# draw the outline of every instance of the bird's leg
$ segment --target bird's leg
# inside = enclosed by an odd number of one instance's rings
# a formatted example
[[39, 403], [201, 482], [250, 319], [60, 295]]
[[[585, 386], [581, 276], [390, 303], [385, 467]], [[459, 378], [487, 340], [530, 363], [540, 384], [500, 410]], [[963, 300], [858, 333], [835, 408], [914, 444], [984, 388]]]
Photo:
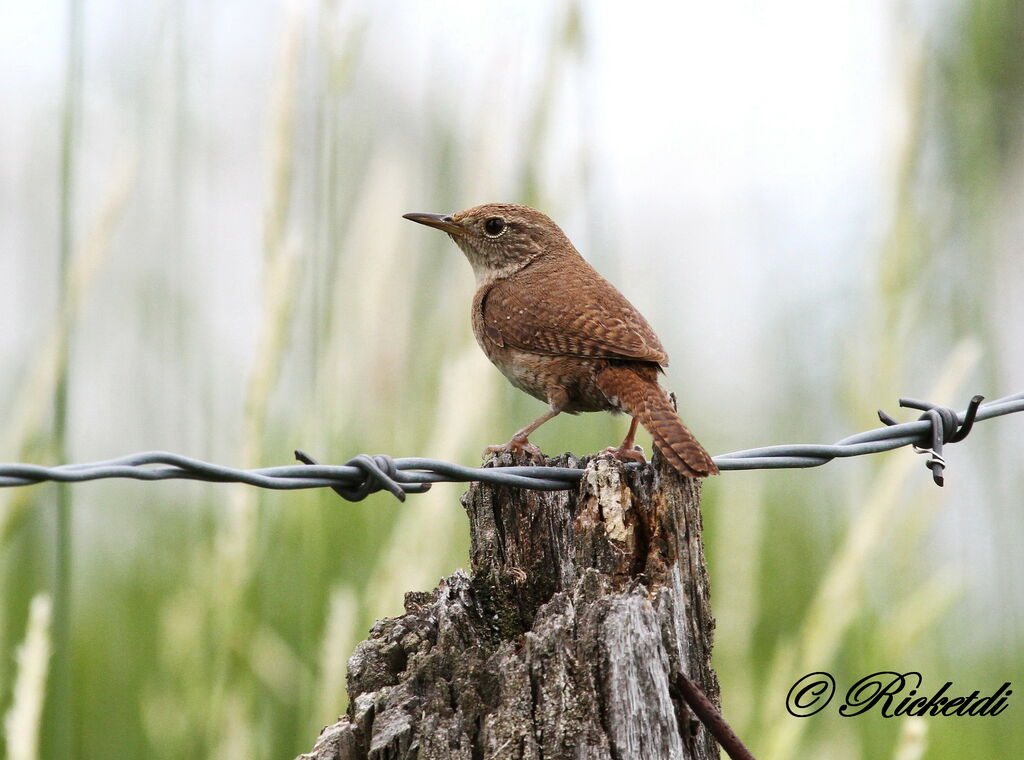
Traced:
[[618, 447], [610, 447], [603, 450], [601, 454], [611, 454], [620, 459], [643, 462], [646, 462], [642, 449], [634, 444], [634, 439], [638, 424], [638, 418], [633, 417], [631, 423], [628, 433], [622, 444]]
[[482, 455], [485, 459], [489, 454], [505, 452], [522, 452], [536, 458], [543, 458], [542, 452], [536, 445], [529, 443], [528, 438], [533, 432], [543, 424], [559, 414], [564, 406], [568, 399], [567, 394], [561, 393], [549, 395], [550, 410], [546, 413], [515, 433], [508, 443], [500, 445], [492, 445], [485, 448]]
[[485, 458], [490, 453], [513, 452], [521, 452], [540, 459], [543, 455], [541, 451], [536, 445], [529, 443], [528, 436], [541, 425], [559, 414], [561, 410], [552, 408], [546, 413], [525, 427], [515, 433], [509, 442], [505, 444], [487, 446], [482, 453]]

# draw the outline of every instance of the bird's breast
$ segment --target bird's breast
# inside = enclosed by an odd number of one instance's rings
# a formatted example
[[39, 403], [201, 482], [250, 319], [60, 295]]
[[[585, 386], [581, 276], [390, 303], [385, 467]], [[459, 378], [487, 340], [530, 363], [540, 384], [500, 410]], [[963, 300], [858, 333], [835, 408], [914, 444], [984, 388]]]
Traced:
[[499, 347], [485, 336], [478, 335], [478, 341], [490, 360], [515, 387], [544, 402], [548, 402], [553, 391], [562, 389], [568, 396], [568, 402], [562, 410], [568, 413], [598, 411], [619, 411], [621, 407], [617, 399], [608, 399], [596, 385], [596, 374], [608, 363], [603, 360], [569, 356], [542, 355], [509, 347]]

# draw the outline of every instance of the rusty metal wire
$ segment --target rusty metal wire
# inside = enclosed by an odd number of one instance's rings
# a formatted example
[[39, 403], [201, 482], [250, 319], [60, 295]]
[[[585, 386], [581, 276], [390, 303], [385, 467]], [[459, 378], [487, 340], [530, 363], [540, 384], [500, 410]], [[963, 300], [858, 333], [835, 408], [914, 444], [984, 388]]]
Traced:
[[[579, 469], [541, 466], [485, 467], [474, 468], [429, 458], [394, 458], [384, 455], [358, 455], [342, 465], [321, 465], [299, 450], [295, 455], [304, 464], [245, 470], [227, 467], [168, 452], [150, 451], [98, 462], [62, 465], [53, 467], [18, 463], [0, 464], [0, 487], [28, 486], [46, 481], [81, 482], [107, 478], [126, 478], [149, 481], [175, 479], [246, 484], [268, 489], [287, 490], [330, 487], [347, 500], [358, 501], [377, 491], [386, 490], [404, 502], [406, 494], [426, 492], [432, 483], [480, 481], [511, 487], [541, 490], [563, 490], [575, 487], [584, 474]], [[925, 411], [918, 421], [898, 423], [883, 411], [878, 412], [885, 426], [853, 435], [830, 445], [808, 444], [785, 444], [737, 451], [713, 457], [720, 471], [817, 467], [835, 459], [882, 452], [908, 445], [929, 456], [927, 463], [938, 486], [943, 484], [943, 445], [963, 440], [976, 422], [1024, 410], [1024, 391], [983, 405], [977, 395], [963, 413], [914, 399], [900, 399], [901, 406]]]

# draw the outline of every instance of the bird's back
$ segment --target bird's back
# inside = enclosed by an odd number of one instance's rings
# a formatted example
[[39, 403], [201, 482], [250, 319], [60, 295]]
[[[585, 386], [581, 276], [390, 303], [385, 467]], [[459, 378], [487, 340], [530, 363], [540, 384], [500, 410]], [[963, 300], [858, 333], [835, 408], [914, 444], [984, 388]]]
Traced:
[[667, 366], [668, 357], [650, 325], [628, 300], [574, 250], [540, 257], [510, 277], [493, 283], [478, 294], [475, 304], [479, 310], [483, 328], [491, 340], [502, 345], [540, 354], [653, 362], [661, 366]]

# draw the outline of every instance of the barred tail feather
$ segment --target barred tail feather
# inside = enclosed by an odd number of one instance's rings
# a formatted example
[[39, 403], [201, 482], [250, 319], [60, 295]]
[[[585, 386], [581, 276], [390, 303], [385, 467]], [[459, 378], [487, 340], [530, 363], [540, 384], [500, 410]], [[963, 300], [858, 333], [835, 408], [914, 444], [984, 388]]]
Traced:
[[658, 384], [653, 370], [651, 378], [646, 378], [629, 366], [616, 365], [607, 367], [599, 373], [596, 379], [598, 387], [608, 398], [617, 398], [622, 407], [630, 414], [651, 434], [654, 444], [665, 459], [681, 474], [687, 477], [704, 477], [718, 473], [718, 469], [710, 456], [688, 430], [675, 411], [669, 398]]

